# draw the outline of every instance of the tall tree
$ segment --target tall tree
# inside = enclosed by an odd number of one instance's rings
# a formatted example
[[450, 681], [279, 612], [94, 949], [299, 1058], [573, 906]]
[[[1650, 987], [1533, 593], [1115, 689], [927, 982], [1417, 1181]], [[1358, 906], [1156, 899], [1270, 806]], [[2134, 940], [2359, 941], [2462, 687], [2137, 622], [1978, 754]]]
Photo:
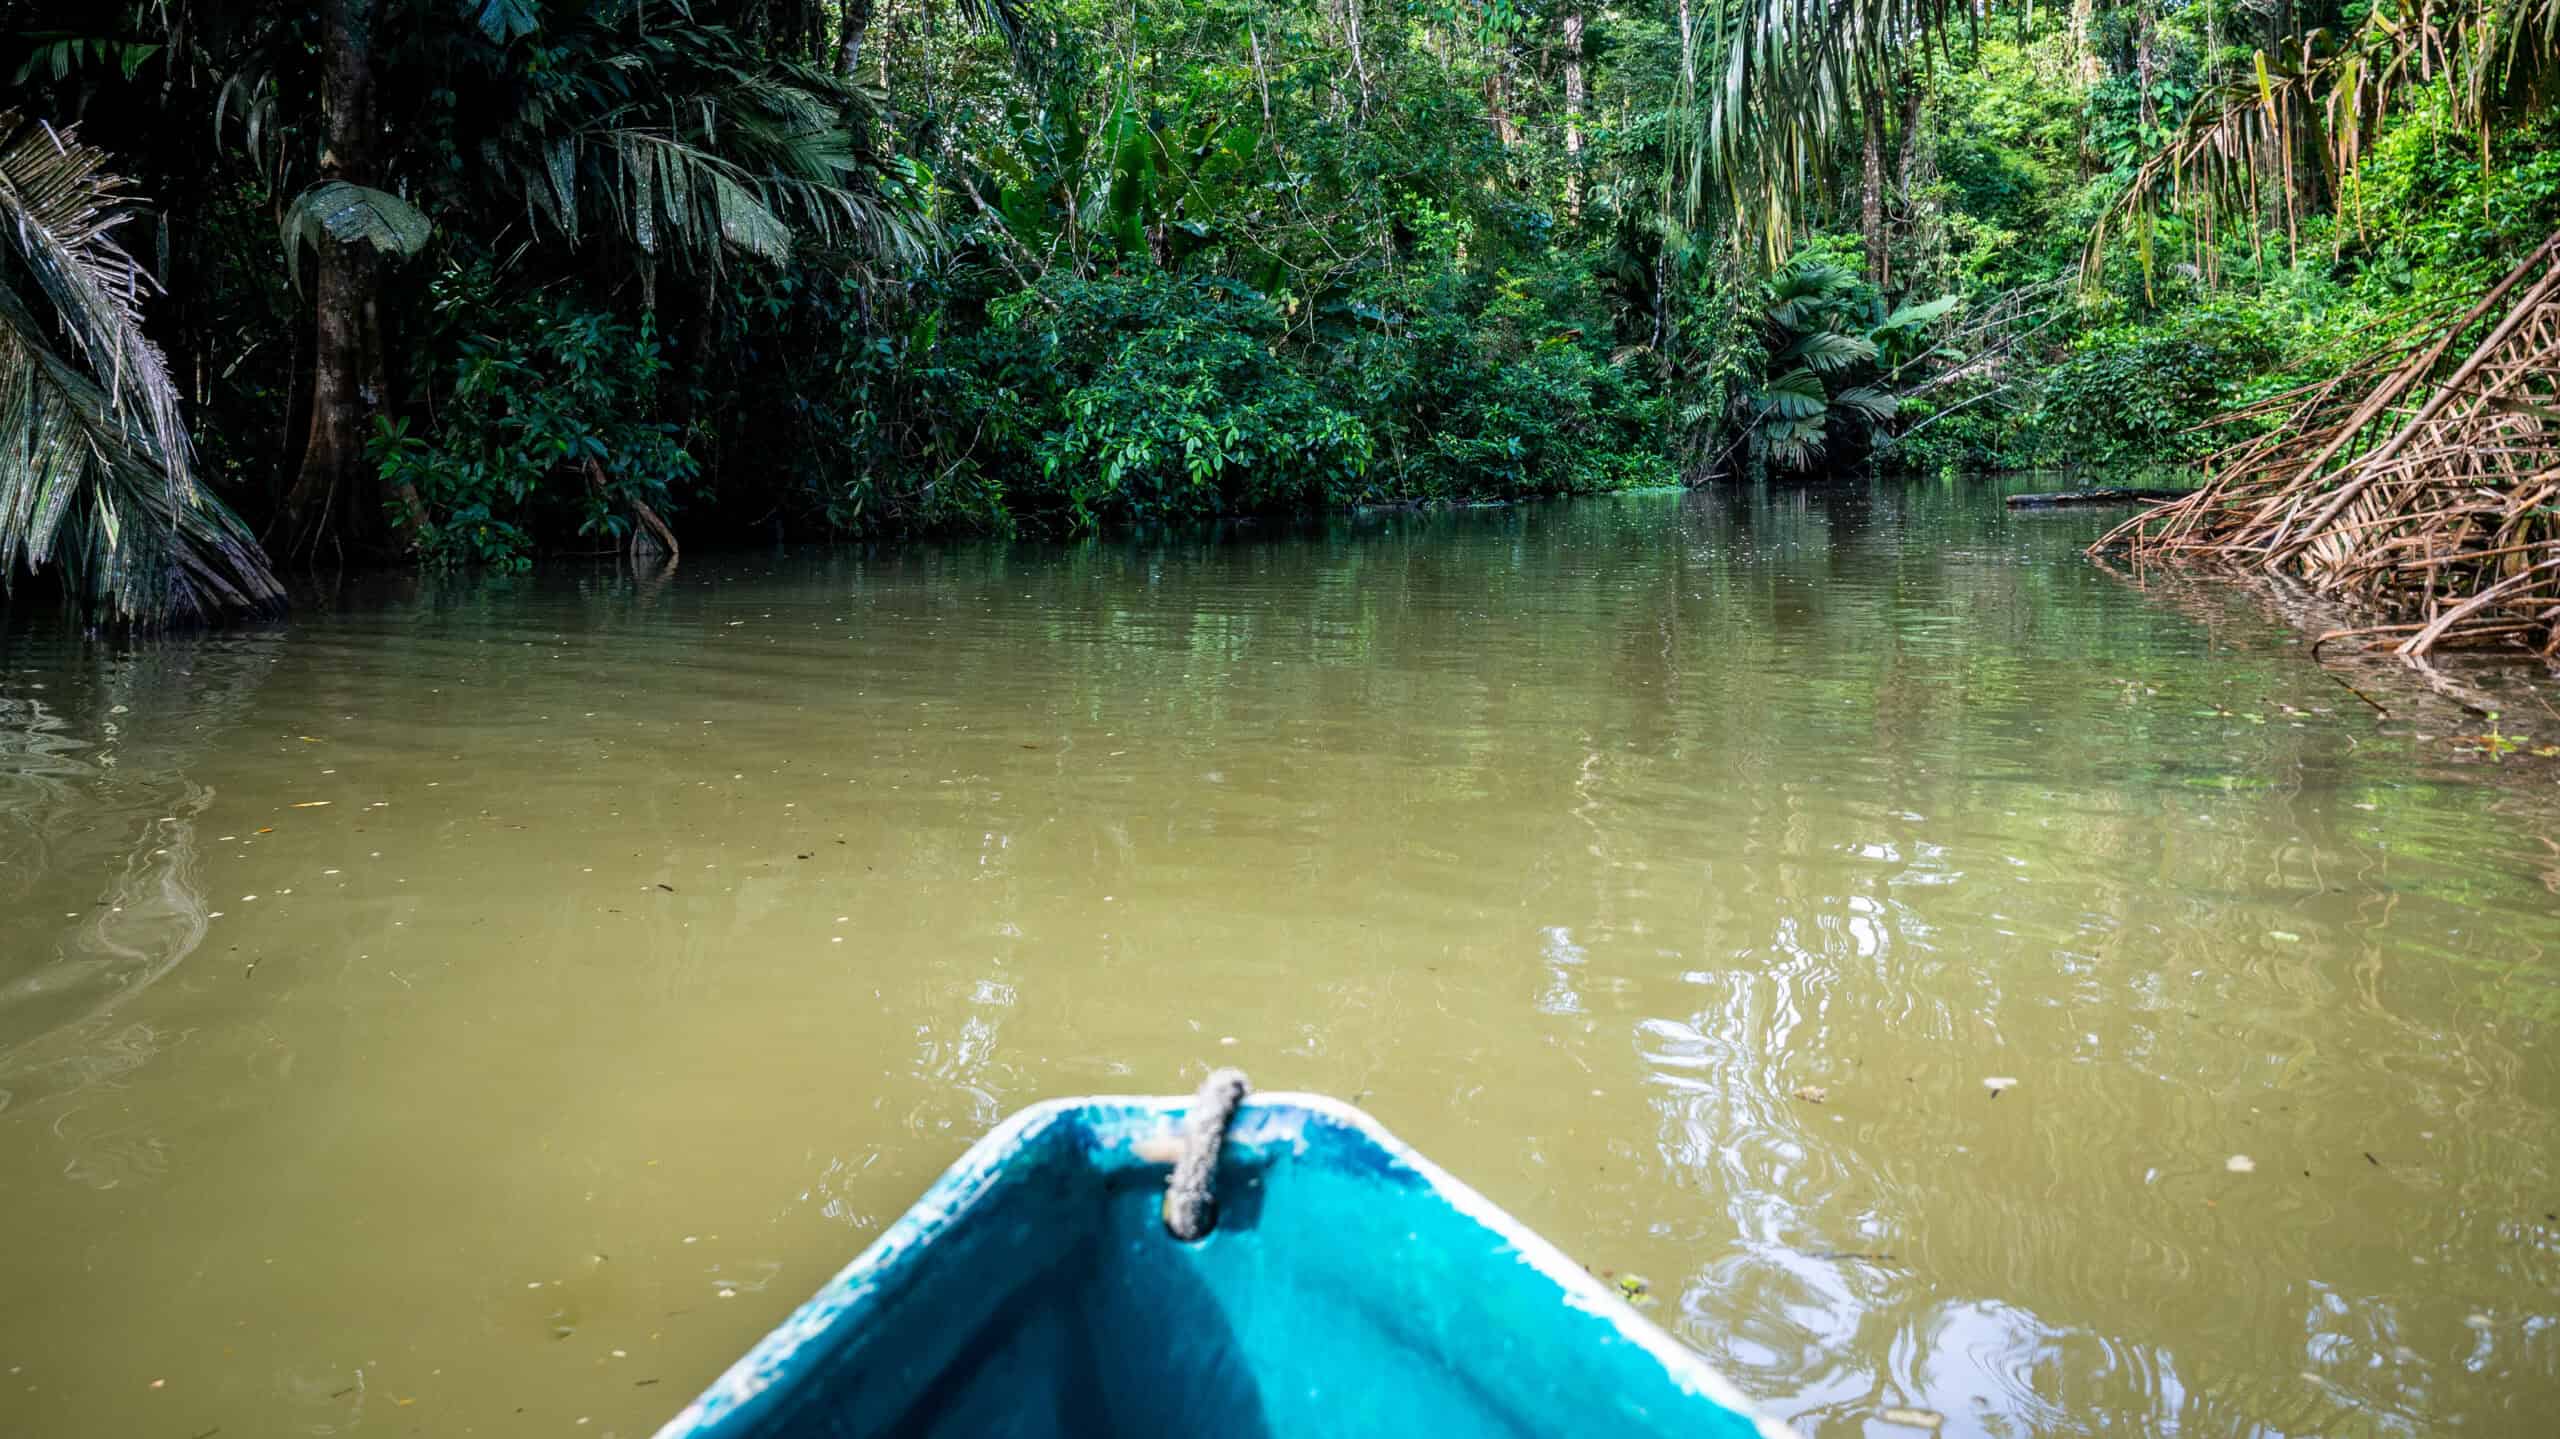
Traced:
[[862, 48], [875, 13], [876, 0], [843, 0], [841, 20], [836, 50], [836, 73], [839, 79], [851, 83], [857, 80]]
[[[365, 426], [385, 396], [379, 285], [381, 262], [372, 245], [321, 240], [318, 250], [313, 296], [314, 349], [309, 428], [298, 474], [284, 500], [285, 541], [288, 553], [306, 553], [329, 532], [371, 540], [384, 532], [379, 504], [360, 476]], [[373, 34], [379, 0], [326, 0], [323, 13], [323, 144], [318, 170], [324, 181], [371, 187], [375, 144]]]
[[1583, 144], [1583, 125], [1587, 100], [1584, 43], [1586, 16], [1578, 5], [1562, 18], [1564, 58], [1565, 147], [1567, 163], [1565, 193], [1568, 212], [1579, 216], [1581, 207], [1583, 177], [1581, 171]]
[[1863, 157], [1861, 188], [1861, 227], [1867, 276], [1881, 286], [1888, 281], [1887, 239], [1885, 221], [1884, 100], [1876, 84], [1863, 86], [1859, 102], [1863, 123]]

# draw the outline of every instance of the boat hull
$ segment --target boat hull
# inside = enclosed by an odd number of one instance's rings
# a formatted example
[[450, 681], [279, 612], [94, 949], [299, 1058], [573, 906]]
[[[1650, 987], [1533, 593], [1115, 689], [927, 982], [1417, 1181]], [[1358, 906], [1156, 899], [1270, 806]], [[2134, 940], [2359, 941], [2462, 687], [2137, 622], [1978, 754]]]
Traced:
[[1164, 1232], [1159, 1200], [1185, 1099], [1077, 1099], [1040, 1104], [1013, 1117], [977, 1145], [871, 1247], [659, 1432], [659, 1439], [1050, 1439], [1054, 1436], [1474, 1436], [1582, 1433], [1716, 1439], [1781, 1435], [1697, 1358], [1556, 1250], [1350, 1107], [1312, 1095], [1251, 1097], [1232, 1122], [1217, 1177], [1217, 1228], [1191, 1245]]

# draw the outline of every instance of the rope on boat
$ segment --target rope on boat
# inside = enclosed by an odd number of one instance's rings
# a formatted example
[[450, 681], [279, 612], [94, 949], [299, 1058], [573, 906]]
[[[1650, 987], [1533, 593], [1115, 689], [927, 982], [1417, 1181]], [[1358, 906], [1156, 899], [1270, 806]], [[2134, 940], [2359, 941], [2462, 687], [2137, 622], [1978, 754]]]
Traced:
[[1180, 1156], [1168, 1180], [1162, 1213], [1165, 1227], [1177, 1239], [1191, 1243], [1206, 1237], [1216, 1223], [1216, 1207], [1212, 1184], [1228, 1126], [1251, 1086], [1242, 1071], [1224, 1067], [1211, 1073], [1201, 1086], [1183, 1124]]

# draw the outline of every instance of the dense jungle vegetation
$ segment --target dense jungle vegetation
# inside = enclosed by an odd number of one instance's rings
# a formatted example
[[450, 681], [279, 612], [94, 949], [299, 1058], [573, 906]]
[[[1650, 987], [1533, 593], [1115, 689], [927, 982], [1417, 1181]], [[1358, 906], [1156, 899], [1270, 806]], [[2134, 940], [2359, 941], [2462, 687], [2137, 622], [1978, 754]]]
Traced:
[[1059, 532], [1360, 503], [1492, 499], [1886, 465], [1924, 469], [2174, 467], [2202, 450], [2198, 421], [2321, 372], [2420, 297], [2478, 290], [2560, 226], [2560, 121], [2548, 101], [2556, 0], [2080, 0], [2072, 6], [1952, 7], [1939, 0], [958, 0], [0, 1], [0, 571], [127, 619], [271, 603], [274, 571], [371, 559], [520, 568], [542, 557], [748, 538]]

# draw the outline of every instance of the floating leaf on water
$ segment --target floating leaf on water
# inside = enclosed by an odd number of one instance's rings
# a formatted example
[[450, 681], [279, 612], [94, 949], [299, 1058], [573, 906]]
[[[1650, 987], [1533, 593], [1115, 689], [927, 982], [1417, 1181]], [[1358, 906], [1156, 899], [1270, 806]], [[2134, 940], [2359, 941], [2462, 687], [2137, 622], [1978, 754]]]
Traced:
[[1632, 1301], [1643, 1298], [1649, 1291], [1649, 1282], [1639, 1274], [1627, 1273], [1617, 1277], [1616, 1285], [1621, 1295]]
[[1886, 1423], [1932, 1431], [1939, 1429], [1944, 1424], [1944, 1416], [1934, 1411], [1912, 1408], [1896, 1407], [1880, 1410], [1877, 1417]]
[[2272, 930], [2267, 933], [2269, 938], [2276, 941], [2286, 943], [2295, 943], [2300, 942], [2301, 936], [2297, 933], [2280, 930]]
[[1793, 1098], [1816, 1104], [1827, 1103], [1828, 1092], [1826, 1087], [1814, 1085], [1806, 1085], [1793, 1090]]
[[2226, 1160], [2225, 1169], [2232, 1173], [2249, 1173], [2255, 1170], [2255, 1161], [2245, 1154], [2234, 1154]]

